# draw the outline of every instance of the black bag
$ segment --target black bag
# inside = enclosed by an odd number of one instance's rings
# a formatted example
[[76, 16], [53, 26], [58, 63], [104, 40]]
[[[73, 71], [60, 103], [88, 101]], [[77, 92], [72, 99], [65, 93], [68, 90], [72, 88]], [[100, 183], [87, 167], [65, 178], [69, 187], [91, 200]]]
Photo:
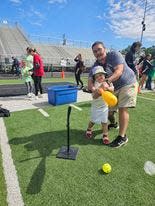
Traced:
[[0, 117], [9, 117], [10, 115], [10, 111], [6, 109], [0, 107]]
[[34, 74], [33, 72], [31, 76], [34, 81]]

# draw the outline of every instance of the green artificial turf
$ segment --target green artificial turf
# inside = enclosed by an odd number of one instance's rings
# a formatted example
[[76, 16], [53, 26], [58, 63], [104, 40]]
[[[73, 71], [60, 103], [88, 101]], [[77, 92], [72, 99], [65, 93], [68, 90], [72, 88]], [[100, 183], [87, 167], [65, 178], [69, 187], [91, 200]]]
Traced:
[[[74, 76], [72, 77], [67, 77], [63, 79], [61, 78], [55, 77], [47, 78], [43, 78], [43, 83], [58, 82], [70, 82], [75, 83], [75, 79]], [[0, 85], [15, 84], [24, 84], [24, 81], [23, 80], [19, 78], [20, 79], [0, 79]], [[89, 77], [82, 77], [82, 79], [86, 85], [88, 78]]]
[[[0, 85], [11, 84], [22, 84], [25, 82], [23, 80], [19, 78], [20, 79], [10, 79], [4, 80], [6, 79], [0, 80]], [[43, 82], [49, 83], [47, 82], [59, 82], [70, 81], [71, 80], [72, 82], [73, 78], [68, 77], [70, 78], [61, 79], [63, 78], [55, 78], [57, 77], [53, 78], [52, 77], [50, 78], [43, 78]]]
[[[130, 140], [127, 145], [118, 149], [110, 148], [102, 145], [100, 141], [101, 135], [101, 131], [99, 126], [95, 126], [94, 131], [95, 138], [91, 140], [87, 140], [84, 136], [89, 118], [90, 103], [84, 103], [78, 104], [83, 110], [82, 112], [72, 109], [70, 127], [71, 145], [80, 149], [76, 161], [70, 160], [57, 159], [56, 155], [62, 145], [66, 145], [66, 123], [67, 105], [52, 107], [46, 107], [45, 109], [51, 116], [47, 118], [36, 110], [30, 110], [12, 113], [10, 118], [5, 119], [8, 135], [14, 161], [16, 167], [23, 199], [26, 206], [60, 206], [115, 206], [155, 206], [155, 176], [149, 176], [143, 171], [144, 163], [148, 160], [155, 162], [155, 141], [154, 116], [155, 105], [153, 101], [146, 100], [138, 98], [137, 108], [130, 110], [130, 121], [127, 134]], [[112, 166], [112, 172], [106, 176], [101, 170], [102, 165], [107, 162]], [[110, 135], [111, 141], [117, 134], [117, 130], [111, 130]]]
[[150, 98], [155, 100], [155, 91], [151, 92], [145, 92], [141, 94], [138, 95], [139, 97], [143, 97]]
[[2, 163], [2, 158], [1, 149], [0, 152], [0, 205], [2, 206], [6, 206], [7, 205], [6, 200], [6, 187], [4, 177]]

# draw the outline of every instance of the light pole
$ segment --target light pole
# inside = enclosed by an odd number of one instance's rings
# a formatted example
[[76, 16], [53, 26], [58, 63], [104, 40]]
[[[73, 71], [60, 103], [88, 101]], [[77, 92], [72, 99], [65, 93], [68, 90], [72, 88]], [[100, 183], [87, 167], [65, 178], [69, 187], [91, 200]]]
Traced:
[[65, 34], [63, 34], [63, 46], [66, 45], [66, 40], [67, 42]]
[[141, 21], [142, 26], [141, 37], [140, 41], [142, 44], [143, 34], [143, 33], [146, 29], [145, 21], [146, 13], [147, 4], [147, 0], [145, 0], [145, 5], [144, 12], [144, 16], [142, 22]]

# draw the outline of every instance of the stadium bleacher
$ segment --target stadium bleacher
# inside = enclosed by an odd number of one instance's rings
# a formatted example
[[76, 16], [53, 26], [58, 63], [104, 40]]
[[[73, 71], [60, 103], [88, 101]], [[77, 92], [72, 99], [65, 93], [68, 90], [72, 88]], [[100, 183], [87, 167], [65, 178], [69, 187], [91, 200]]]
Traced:
[[45, 65], [51, 65], [59, 67], [60, 66], [60, 62], [62, 58], [67, 60], [69, 68], [75, 65], [74, 59], [77, 54], [81, 53], [86, 66], [88, 67], [91, 66], [94, 61], [94, 57], [92, 53], [91, 48], [85, 48], [66, 45], [54, 44], [41, 42], [37, 43], [31, 41], [25, 34], [21, 28], [18, 24], [11, 26], [13, 25], [5, 24], [1, 24], [0, 27], [0, 63], [1, 67], [10, 63], [11, 65], [11, 57], [14, 56], [21, 60], [26, 53], [26, 48], [29, 46], [36, 48], [42, 57]]

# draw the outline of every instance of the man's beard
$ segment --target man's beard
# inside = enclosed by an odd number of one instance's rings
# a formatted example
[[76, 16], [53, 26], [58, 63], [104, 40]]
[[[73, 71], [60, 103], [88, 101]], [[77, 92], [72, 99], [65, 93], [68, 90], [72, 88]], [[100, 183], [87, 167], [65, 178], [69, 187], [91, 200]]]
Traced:
[[97, 57], [97, 60], [102, 63], [103, 62], [104, 64], [106, 56], [104, 55], [99, 55], [101, 56]]

